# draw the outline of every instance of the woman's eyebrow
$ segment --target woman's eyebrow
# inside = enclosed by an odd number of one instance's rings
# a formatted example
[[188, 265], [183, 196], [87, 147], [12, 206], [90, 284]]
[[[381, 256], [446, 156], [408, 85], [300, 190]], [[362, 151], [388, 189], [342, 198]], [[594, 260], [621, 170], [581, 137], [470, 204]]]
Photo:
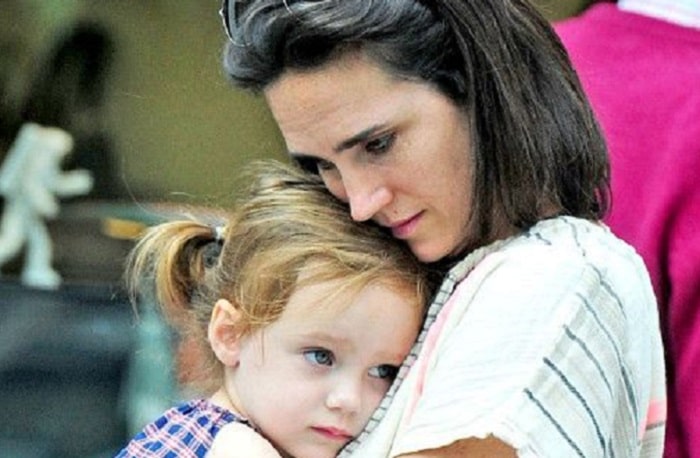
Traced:
[[[355, 146], [360, 143], [367, 141], [372, 135], [381, 130], [385, 129], [386, 125], [384, 124], [376, 124], [365, 129], [349, 138], [338, 143], [332, 150], [336, 153], [340, 153]], [[303, 160], [309, 158], [316, 159], [317, 157], [312, 154], [298, 151], [288, 150], [287, 154], [296, 160]]]
[[334, 151], [338, 153], [351, 148], [358, 144], [366, 141], [373, 135], [378, 131], [385, 128], [385, 124], [378, 124], [370, 127], [362, 131], [346, 140], [342, 141], [338, 145], [334, 147]]

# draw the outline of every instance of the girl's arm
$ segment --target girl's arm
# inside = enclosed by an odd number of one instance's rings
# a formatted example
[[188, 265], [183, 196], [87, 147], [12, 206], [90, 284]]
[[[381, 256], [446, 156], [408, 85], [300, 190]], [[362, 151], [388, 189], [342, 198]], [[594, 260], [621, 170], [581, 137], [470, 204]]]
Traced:
[[209, 458], [281, 458], [281, 456], [275, 449], [272, 444], [250, 427], [244, 424], [235, 422], [224, 426], [216, 436], [211, 448], [205, 457]]

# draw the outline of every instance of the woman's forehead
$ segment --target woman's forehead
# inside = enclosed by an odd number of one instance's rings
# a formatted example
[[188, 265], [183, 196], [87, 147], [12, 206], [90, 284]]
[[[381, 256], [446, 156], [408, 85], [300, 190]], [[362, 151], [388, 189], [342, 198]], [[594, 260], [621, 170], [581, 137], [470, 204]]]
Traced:
[[[434, 95], [436, 91], [430, 85], [396, 79], [366, 59], [355, 59], [354, 61], [326, 67], [314, 71], [288, 72], [265, 91], [265, 97], [289, 149], [302, 154], [311, 152], [308, 148], [332, 151], [342, 148], [342, 144], [365, 132], [374, 131], [380, 126], [397, 124], [401, 118], [417, 108], [416, 101], [428, 92]], [[324, 144], [309, 145], [311, 142]]]

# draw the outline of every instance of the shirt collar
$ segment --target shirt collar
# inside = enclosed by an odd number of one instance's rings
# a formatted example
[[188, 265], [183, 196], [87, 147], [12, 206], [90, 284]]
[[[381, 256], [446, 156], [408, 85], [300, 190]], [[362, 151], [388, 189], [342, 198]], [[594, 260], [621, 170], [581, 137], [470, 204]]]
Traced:
[[618, 7], [622, 10], [652, 17], [685, 26], [700, 29], [700, 0], [618, 0]]

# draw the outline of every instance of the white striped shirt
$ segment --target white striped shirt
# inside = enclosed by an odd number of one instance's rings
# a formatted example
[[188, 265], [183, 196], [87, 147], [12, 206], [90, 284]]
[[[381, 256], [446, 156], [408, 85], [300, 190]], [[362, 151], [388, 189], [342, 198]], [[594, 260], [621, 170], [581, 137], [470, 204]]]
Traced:
[[541, 222], [525, 234], [477, 250], [452, 269], [429, 311], [425, 327], [397, 382], [373, 417], [364, 433], [340, 455], [379, 458], [443, 447], [461, 439], [493, 435], [514, 447], [520, 457], [661, 457], [665, 424], [665, 386], [663, 356], [657, 310], [648, 275], [636, 253], [601, 225], [567, 216]]

